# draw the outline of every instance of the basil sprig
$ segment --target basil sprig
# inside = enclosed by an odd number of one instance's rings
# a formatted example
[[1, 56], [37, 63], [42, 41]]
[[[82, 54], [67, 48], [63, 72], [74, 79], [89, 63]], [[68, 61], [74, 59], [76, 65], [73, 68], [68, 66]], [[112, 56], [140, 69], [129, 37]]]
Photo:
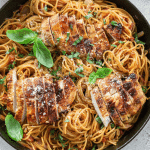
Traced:
[[98, 72], [92, 72], [89, 77], [89, 82], [90, 84], [94, 84], [95, 83], [97, 78], [104, 78], [108, 76], [110, 74], [112, 74], [110, 73], [114, 70], [107, 68], [100, 68], [96, 71]]
[[0, 84], [4, 84], [4, 82], [6, 78], [6, 76], [2, 79], [0, 79]]
[[11, 114], [8, 114], [5, 119], [5, 121], [7, 132], [10, 138], [16, 141], [21, 141], [21, 140], [23, 137], [23, 131], [19, 122], [15, 119], [14, 118]]
[[51, 68], [53, 65], [53, 60], [50, 52], [46, 46], [44, 44], [41, 39], [36, 36], [38, 36], [37, 33], [29, 29], [25, 28], [17, 30], [7, 30], [6, 34], [8, 38], [20, 44], [30, 44], [34, 43], [33, 48], [34, 55], [41, 64], [48, 68]]

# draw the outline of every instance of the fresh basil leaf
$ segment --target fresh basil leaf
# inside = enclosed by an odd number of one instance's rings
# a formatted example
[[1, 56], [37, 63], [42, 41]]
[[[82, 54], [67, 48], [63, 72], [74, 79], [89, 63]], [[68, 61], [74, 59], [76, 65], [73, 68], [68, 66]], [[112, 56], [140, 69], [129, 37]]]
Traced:
[[96, 120], [100, 125], [102, 123], [101, 119], [98, 115], [97, 117]]
[[105, 127], [104, 126], [102, 123], [101, 129]]
[[38, 68], [41, 68], [41, 64], [42, 63], [38, 62]]
[[145, 45], [145, 43], [139, 40], [138, 37], [137, 33], [134, 34], [135, 40], [135, 41], [137, 44], [141, 44]]
[[102, 66], [102, 64], [103, 64], [101, 60], [100, 61], [96, 61], [96, 64], [100, 66]]
[[79, 52], [73, 53], [75, 52], [71, 52], [71, 55], [68, 55], [68, 58], [72, 59], [70, 58], [74, 58], [81, 59], [78, 57], [80, 53]]
[[0, 79], [0, 84], [4, 84], [4, 82], [6, 78], [6, 76], [2, 79]]
[[123, 41], [117, 41], [121, 44], [126, 43]]
[[88, 14], [92, 13], [90, 12], [92, 11], [88, 11]]
[[118, 46], [114, 44], [110, 45], [113, 47], [117, 47]]
[[89, 52], [86, 60], [91, 64], [95, 63], [91, 60], [90, 61], [90, 57], [89, 54], [90, 56]]
[[106, 24], [106, 20], [104, 18], [103, 20], [104, 26]]
[[69, 39], [70, 33], [68, 31], [67, 33], [66, 44]]
[[84, 67], [80, 67], [76, 69], [75, 72], [78, 76], [83, 77], [85, 76], [83, 74], [79, 74], [79, 73], [83, 72], [84, 69], [82, 68]]
[[18, 54], [19, 57], [22, 58], [25, 56], [22, 54]]
[[94, 72], [92, 72], [89, 77], [89, 82], [90, 84], [94, 84], [96, 81], [96, 80], [99, 76]]
[[69, 122], [69, 119], [66, 119], [65, 122]]
[[7, 93], [8, 87], [7, 89], [7, 85], [4, 85], [6, 91]]
[[118, 23], [115, 21], [111, 21], [111, 25], [116, 26], [118, 26]]
[[89, 82], [90, 84], [94, 84], [95, 83], [97, 78], [104, 78], [108, 76], [113, 70], [108, 68], [99, 68], [96, 73], [94, 72], [91, 73], [89, 77]]
[[39, 62], [46, 67], [49, 68], [53, 67], [53, 60], [50, 52], [46, 46], [44, 44], [40, 38], [36, 38], [33, 46], [33, 50], [34, 54]]
[[145, 94], [147, 91], [147, 87], [146, 86], [142, 86], [142, 89]]
[[119, 125], [117, 128], [116, 126], [116, 129], [120, 129]]
[[114, 70], [107, 68], [99, 68], [96, 73], [99, 77], [100, 78], [104, 78], [108, 76], [110, 74], [112, 74], [110, 73]]
[[90, 44], [90, 46], [94, 46], [94, 44]]
[[111, 61], [111, 58], [108, 58], [109, 61]]
[[87, 14], [89, 15], [83, 16], [87, 19], [88, 19], [94, 16], [91, 14]]
[[79, 43], [80, 43], [83, 38], [81, 35], [72, 45], [76, 45], [75, 46]]
[[5, 119], [5, 121], [7, 132], [10, 138], [16, 141], [21, 141], [21, 140], [23, 137], [23, 131], [19, 122], [16, 120], [14, 118], [11, 114], [8, 114]]
[[29, 29], [25, 28], [17, 30], [7, 30], [6, 34], [8, 38], [18, 43], [22, 44], [26, 44], [33, 43], [34, 40], [37, 36], [37, 34], [33, 31]]

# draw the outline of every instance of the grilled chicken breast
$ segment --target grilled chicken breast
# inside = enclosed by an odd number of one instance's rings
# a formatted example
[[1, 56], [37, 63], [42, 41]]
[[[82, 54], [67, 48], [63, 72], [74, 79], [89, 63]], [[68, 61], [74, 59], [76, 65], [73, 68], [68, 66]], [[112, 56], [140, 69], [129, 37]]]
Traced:
[[7, 110], [14, 112], [16, 112], [16, 104], [17, 106], [16, 99], [16, 84], [17, 80], [16, 69], [11, 70], [9, 73], [8, 73], [6, 78], [7, 82], [8, 93], [7, 106]]
[[30, 124], [39, 124], [56, 122], [57, 121], [59, 117], [59, 113], [62, 113], [68, 111], [75, 98], [76, 94], [76, 87], [74, 83], [71, 78], [67, 76], [62, 80], [58, 80], [53, 83], [53, 79], [49, 76], [29, 78], [27, 78], [23, 80], [19, 80], [17, 81], [16, 73], [16, 69], [14, 69], [9, 72], [7, 76], [8, 91], [9, 91], [8, 95], [7, 106], [8, 110], [9, 110], [15, 113], [15, 118], [22, 124], [25, 119], [26, 116], [27, 118], [27, 123]]
[[[80, 53], [80, 57], [85, 57], [89, 54], [92, 59], [96, 58], [97, 59], [102, 59], [102, 55], [104, 51], [109, 50], [110, 46], [109, 42], [104, 30], [101, 25], [102, 24], [96, 24], [92, 26], [89, 24], [85, 25], [83, 19], [76, 20], [75, 16], [69, 16], [69, 18], [67, 13], [63, 15], [61, 15], [57, 14], [51, 17], [44, 19], [41, 26], [42, 27], [42, 31], [41, 36], [43, 40], [43, 41], [46, 45], [57, 46], [61, 51], [65, 51], [69, 54], [72, 52], [78, 52]], [[118, 35], [118, 30], [114, 29], [113, 32], [115, 35], [116, 31]]]
[[124, 81], [123, 81], [114, 75], [110, 75], [107, 77], [103, 79], [97, 79], [96, 83], [96, 87], [91, 91], [91, 94], [92, 102], [99, 116], [106, 127], [110, 121], [110, 119], [118, 126], [125, 129], [126, 129], [132, 126], [131, 118], [139, 112], [142, 108], [142, 107], [146, 100], [146, 98], [139, 83], [135, 74], [130, 74], [128, 78]]

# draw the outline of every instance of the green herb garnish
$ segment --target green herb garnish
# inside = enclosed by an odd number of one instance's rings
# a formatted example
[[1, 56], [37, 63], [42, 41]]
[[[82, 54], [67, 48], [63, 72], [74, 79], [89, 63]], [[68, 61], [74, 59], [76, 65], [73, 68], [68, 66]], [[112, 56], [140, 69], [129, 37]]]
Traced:
[[110, 45], [113, 47], [117, 47], [118, 46], [114, 44]]
[[50, 133], [50, 135], [54, 135], [55, 131], [56, 130], [51, 130]]
[[18, 54], [19, 57], [22, 58], [25, 56], [22, 54]]
[[70, 33], [68, 31], [67, 33], [66, 44], [69, 39]]
[[101, 119], [98, 115], [96, 118], [96, 120], [100, 125], [102, 123]]
[[141, 44], [145, 45], [145, 43], [139, 40], [138, 37], [137, 33], [134, 34], [135, 41], [137, 44]]
[[90, 44], [90, 46], [94, 46], [94, 44]]
[[79, 43], [80, 43], [83, 38], [81, 35], [72, 45], [76, 45], [75, 46]]
[[72, 59], [70, 58], [74, 58], [81, 59], [78, 57], [80, 53], [79, 52], [73, 53], [75, 52], [71, 52], [71, 55], [68, 55], [68, 58]]
[[108, 58], [109, 61], [111, 61], [111, 58]]
[[84, 69], [82, 68], [84, 67], [80, 67], [76, 69], [75, 72], [78, 76], [83, 77], [85, 76], [83, 74], [79, 74], [79, 73], [83, 72]]
[[32, 50], [28, 55], [29, 56], [34, 56], [34, 54]]
[[96, 145], [94, 145], [94, 148], [93, 146], [92, 150], [96, 150]]
[[50, 75], [57, 76], [57, 72], [61, 70], [61, 67], [58, 67], [58, 70], [54, 70], [50, 73], [52, 74]]
[[110, 74], [112, 74], [110, 73], [114, 70], [107, 68], [100, 68], [96, 71], [98, 72], [92, 72], [89, 77], [89, 82], [90, 84], [94, 84], [95, 83], [97, 78], [104, 78], [108, 76]]
[[45, 11], [48, 11], [48, 7], [46, 5], [44, 8]]
[[0, 79], [0, 84], [4, 84], [4, 82], [6, 78], [6, 76], [2, 79]]
[[69, 122], [69, 119], [66, 119], [65, 122]]
[[91, 14], [87, 14], [89, 15], [83, 16], [87, 19], [88, 19], [94, 16]]
[[90, 59], [90, 55], [89, 52], [86, 60], [91, 64], [95, 63], [91, 60]]
[[106, 24], [106, 20], [104, 18], [103, 20], [104, 26]]
[[65, 55], [66, 53], [66, 51], [62, 51], [62, 54]]
[[111, 21], [111, 25], [116, 26], [118, 26], [118, 23], [115, 21]]
[[33, 51], [34, 55], [41, 64], [48, 68], [51, 68], [53, 65], [53, 60], [51, 54], [49, 50], [44, 44], [41, 39], [37, 37], [38, 35], [33, 31], [29, 29], [25, 28], [17, 30], [7, 30], [6, 34], [8, 38], [20, 44], [30, 44], [34, 43], [33, 47]]
[[117, 41], [121, 44], [126, 43], [123, 41]]
[[21, 141], [21, 140], [23, 137], [23, 131], [19, 122], [16, 120], [14, 118], [11, 114], [8, 114], [5, 119], [5, 121], [7, 132], [10, 138], [16, 141]]
[[69, 26], [71, 29], [72, 31], [73, 29], [73, 25], [71, 23]]
[[61, 38], [60, 36], [58, 39], [57, 37], [57, 43], [59, 43]]
[[142, 89], [145, 94], [147, 91], [147, 87], [146, 86], [142, 86]]
[[115, 126], [112, 122], [111, 124], [111, 128], [114, 128]]
[[7, 51], [6, 54], [8, 54], [13, 51], [15, 50], [16, 54], [17, 53], [14, 47], [13, 48]]
[[100, 61], [96, 61], [96, 64], [100, 66], [102, 66], [102, 64], [103, 64], [101, 60]]

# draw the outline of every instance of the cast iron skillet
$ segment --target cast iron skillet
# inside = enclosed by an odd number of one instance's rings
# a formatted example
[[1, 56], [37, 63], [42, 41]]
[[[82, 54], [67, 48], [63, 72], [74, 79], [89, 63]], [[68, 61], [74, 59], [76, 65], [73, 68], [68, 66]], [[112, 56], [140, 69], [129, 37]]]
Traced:
[[[108, 0], [116, 3], [118, 7], [122, 8], [128, 11], [133, 17], [135, 21], [137, 26], [138, 32], [143, 31], [144, 31], [145, 35], [143, 36], [141, 40], [145, 42], [146, 42], [146, 49], [149, 49], [150, 47], [150, 26], [144, 17], [132, 3], [127, 0]], [[125, 133], [125, 134], [118, 142], [116, 146], [110, 146], [105, 150], [114, 150], [123, 148], [126, 145], [140, 132], [149, 120], [150, 118], [150, 101], [147, 101], [140, 115], [138, 120], [135, 124], [133, 128]], [[9, 0], [0, 10], [0, 24], [2, 24], [5, 18], [10, 18], [12, 15], [13, 11], [18, 9], [20, 5], [25, 3], [28, 0]], [[6, 131], [5, 127], [4, 122], [0, 121], [0, 135], [5, 141], [16, 149], [19, 150], [27, 150], [27, 148], [25, 148], [19, 144], [10, 139], [7, 134]], [[150, 92], [149, 92], [147, 96], [150, 96]], [[150, 60], [150, 54], [148, 57], [149, 57]]]

